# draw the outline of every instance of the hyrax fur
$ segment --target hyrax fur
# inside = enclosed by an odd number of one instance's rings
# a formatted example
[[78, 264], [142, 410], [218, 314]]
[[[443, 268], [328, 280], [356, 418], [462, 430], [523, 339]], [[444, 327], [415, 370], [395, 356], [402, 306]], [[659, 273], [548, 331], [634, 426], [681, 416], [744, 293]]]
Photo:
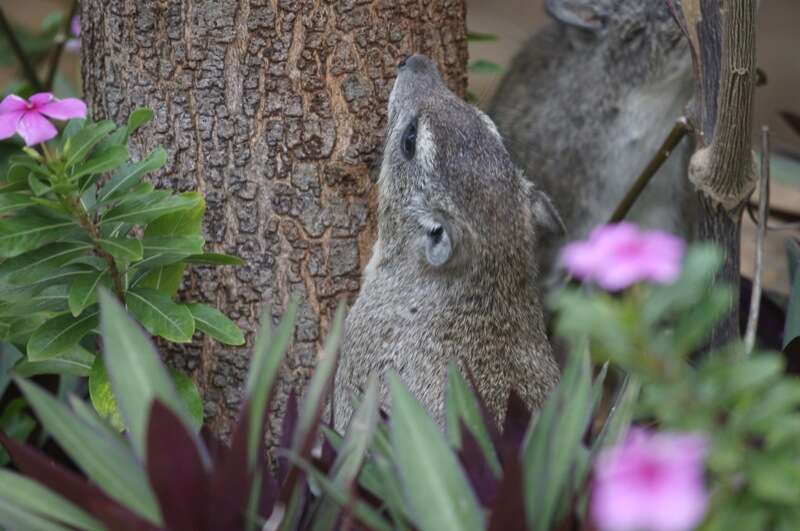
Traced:
[[[534, 172], [542, 189], [549, 194], [564, 221], [569, 239], [584, 238], [596, 225], [604, 223], [681, 116], [692, 94], [693, 78], [689, 47], [664, 0], [547, 0], [547, 7], [557, 22], [534, 35], [515, 57], [488, 109], [519, 165]], [[690, 238], [697, 201], [686, 177], [691, 145], [685, 140], [652, 180], [628, 217], [647, 228], [659, 228]], [[563, 240], [554, 239], [552, 246], [541, 250], [548, 256], [542, 265], [547, 270]]]
[[[334, 410], [336, 428], [343, 429], [351, 415], [352, 399], [364, 388], [370, 372], [382, 377], [393, 369], [440, 426], [445, 424], [444, 401], [448, 365], [453, 361], [462, 371], [471, 370], [496, 422], [502, 419], [510, 389], [515, 389], [531, 409], [538, 409], [560, 378], [545, 331], [537, 280], [537, 235], [561, 229], [561, 222], [546, 196], [531, 183], [512, 162], [492, 121], [484, 114], [448, 91], [434, 64], [424, 56], [414, 55], [401, 62], [389, 102], [389, 116], [379, 186], [378, 238], [364, 273], [361, 290], [346, 319], [344, 340], [335, 383]], [[381, 404], [388, 408], [386, 385], [382, 383]]]

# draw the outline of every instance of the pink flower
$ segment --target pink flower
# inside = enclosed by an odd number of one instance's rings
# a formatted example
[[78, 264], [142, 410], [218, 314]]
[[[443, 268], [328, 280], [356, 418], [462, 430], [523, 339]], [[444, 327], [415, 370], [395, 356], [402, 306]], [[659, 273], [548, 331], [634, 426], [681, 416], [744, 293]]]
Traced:
[[605, 289], [612, 291], [620, 290], [640, 281], [649, 281], [665, 284], [673, 282], [679, 276], [684, 249], [682, 240], [667, 233], [658, 231], [642, 232], [632, 223], [621, 223], [596, 227], [587, 240], [570, 243], [562, 250], [560, 261], [573, 276], [586, 280], [593, 281]]
[[692, 529], [700, 523], [706, 511], [708, 500], [703, 478], [706, 441], [704, 437], [694, 434], [650, 433], [640, 429], [633, 429], [624, 443], [601, 452], [595, 463], [591, 502], [591, 516], [596, 526], [603, 531], [645, 530], [650, 531], [680, 531]]
[[70, 22], [70, 31], [73, 37], [69, 39], [65, 42], [65, 47], [68, 51], [77, 53], [80, 49], [80, 16], [74, 15]]
[[0, 140], [6, 139], [17, 133], [24, 139], [27, 146], [32, 146], [54, 138], [58, 134], [56, 129], [44, 116], [59, 120], [65, 120], [86, 117], [86, 105], [80, 100], [75, 98], [57, 99], [50, 93], [39, 93], [30, 97], [28, 101], [16, 95], [9, 95], [0, 102]]

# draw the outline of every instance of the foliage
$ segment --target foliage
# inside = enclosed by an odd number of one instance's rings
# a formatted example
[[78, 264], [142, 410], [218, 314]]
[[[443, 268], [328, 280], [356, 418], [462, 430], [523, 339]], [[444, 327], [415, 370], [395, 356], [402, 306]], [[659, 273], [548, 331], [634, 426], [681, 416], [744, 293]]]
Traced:
[[[67, 374], [90, 378], [91, 398], [98, 411], [111, 415], [116, 411], [104, 368], [96, 357], [99, 314], [97, 299], [100, 287], [112, 289], [119, 300], [125, 302], [130, 312], [151, 334], [179, 344], [190, 341], [197, 330], [227, 344], [242, 345], [245, 337], [236, 325], [216, 309], [200, 304], [174, 302], [188, 263], [239, 264], [238, 258], [204, 253], [201, 224], [206, 203], [198, 193], [173, 194], [141, 180], [164, 165], [168, 154], [160, 147], [138, 161], [128, 161], [128, 137], [153, 117], [152, 110], [134, 110], [125, 126], [117, 127], [109, 120], [99, 122], [72, 120], [57, 139], [41, 146], [41, 152], [28, 147], [11, 156], [9, 169], [0, 179], [0, 340], [24, 354], [14, 367], [15, 373], [29, 377], [41, 374]], [[184, 376], [176, 375], [197, 419], [203, 414], [197, 390]]]

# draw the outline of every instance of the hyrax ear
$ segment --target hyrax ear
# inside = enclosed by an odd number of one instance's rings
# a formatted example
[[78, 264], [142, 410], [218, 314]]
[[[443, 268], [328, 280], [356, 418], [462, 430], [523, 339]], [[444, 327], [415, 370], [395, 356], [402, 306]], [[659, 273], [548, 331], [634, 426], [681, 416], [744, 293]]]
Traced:
[[542, 191], [535, 188], [531, 185], [528, 191], [533, 217], [538, 226], [542, 228], [546, 236], [553, 237], [560, 237], [566, 235], [566, 228], [558, 212], [547, 195]]
[[436, 220], [423, 223], [425, 232], [424, 237], [424, 249], [425, 257], [429, 265], [435, 268], [443, 267], [451, 258], [453, 254], [453, 235], [445, 223]]
[[608, 16], [608, 12], [602, 1], [594, 0], [546, 0], [546, 9], [549, 15], [558, 21], [568, 25], [592, 31], [598, 31], [602, 30], [606, 27]]

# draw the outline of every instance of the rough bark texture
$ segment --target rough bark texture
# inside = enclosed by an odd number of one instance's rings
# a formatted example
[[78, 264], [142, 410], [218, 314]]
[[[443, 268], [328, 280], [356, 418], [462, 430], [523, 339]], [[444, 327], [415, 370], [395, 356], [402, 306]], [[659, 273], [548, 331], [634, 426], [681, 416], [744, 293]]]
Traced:
[[[697, 150], [691, 159], [689, 177], [699, 192], [702, 209], [698, 232], [700, 239], [716, 243], [726, 250], [726, 260], [715, 281], [738, 288], [740, 271], [739, 262], [740, 223], [744, 204], [755, 186], [752, 152], [750, 144], [753, 109], [753, 96], [756, 80], [756, 0], [683, 0], [679, 14], [674, 0], [666, 0], [673, 8], [691, 44], [696, 77], [695, 105], [689, 122], [694, 126]], [[731, 312], [713, 329], [710, 345], [713, 349], [728, 343], [739, 336], [738, 304], [731, 303]]]
[[[246, 260], [244, 268], [193, 269], [185, 280], [188, 294], [212, 302], [247, 330], [249, 346], [262, 310], [270, 308], [277, 319], [292, 295], [300, 296], [301, 304], [295, 338], [273, 405], [280, 416], [289, 388], [300, 390], [312, 371], [332, 314], [340, 299], [353, 300], [359, 286], [360, 270], [369, 258], [375, 227], [375, 198], [369, 168], [378, 159], [388, 99], [398, 61], [411, 52], [422, 52], [437, 60], [451, 88], [463, 95], [466, 82], [465, 8], [463, 0], [86, 0], [82, 2], [83, 76], [87, 101], [95, 117], [110, 117], [121, 123], [135, 106], [151, 106], [157, 119], [133, 139], [134, 158], [161, 144], [170, 152], [167, 168], [155, 178], [159, 184], [181, 190], [199, 189], [208, 200], [205, 227], [208, 251], [233, 253]], [[204, 394], [208, 426], [226, 437], [239, 405], [250, 349], [225, 348], [208, 340], [169, 354], [170, 362], [192, 375]], [[273, 416], [273, 435], [278, 416]]]

